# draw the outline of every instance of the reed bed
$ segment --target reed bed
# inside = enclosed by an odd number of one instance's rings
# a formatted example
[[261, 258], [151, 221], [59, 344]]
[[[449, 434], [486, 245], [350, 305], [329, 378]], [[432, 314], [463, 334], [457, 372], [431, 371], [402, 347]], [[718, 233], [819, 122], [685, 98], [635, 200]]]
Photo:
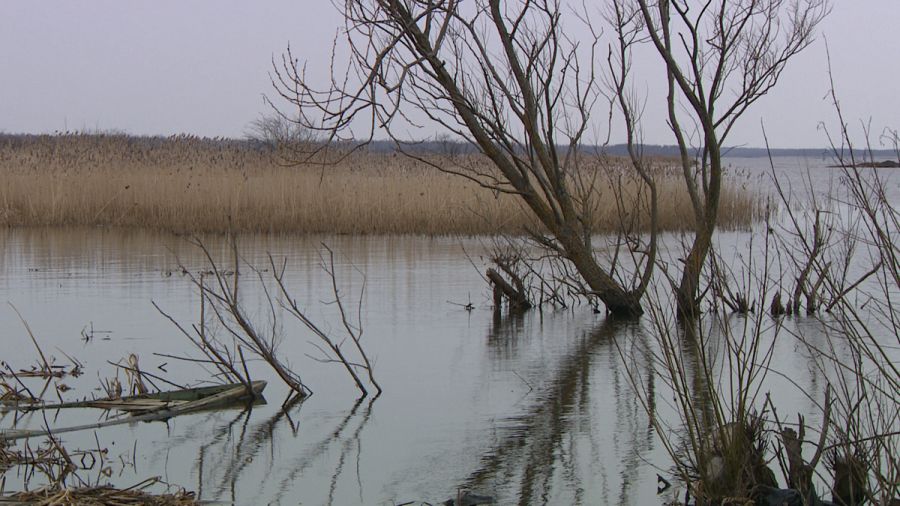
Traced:
[[[11, 227], [38, 226], [94, 226], [152, 229], [178, 233], [239, 232], [370, 234], [476, 235], [520, 232], [537, 224], [515, 196], [497, 194], [461, 177], [443, 173], [426, 164], [395, 153], [357, 152], [334, 164], [309, 163], [287, 167], [277, 153], [245, 141], [180, 136], [165, 138], [138, 138], [125, 135], [63, 134], [38, 136], [5, 136], [0, 139], [0, 225]], [[614, 160], [596, 161], [589, 169], [599, 183], [593, 191], [593, 226], [596, 233], [619, 230], [621, 222], [615, 193], [623, 195], [623, 208], [632, 213], [642, 198], [638, 182]], [[681, 230], [691, 226], [694, 214], [677, 172], [662, 168], [659, 175], [661, 229]], [[735, 181], [723, 190], [720, 223], [723, 228], [745, 228], [760, 214], [761, 198]], [[436, 153], [434, 162], [489, 165], [474, 155], [441, 158]], [[637, 230], [647, 227], [646, 211], [634, 213]]]

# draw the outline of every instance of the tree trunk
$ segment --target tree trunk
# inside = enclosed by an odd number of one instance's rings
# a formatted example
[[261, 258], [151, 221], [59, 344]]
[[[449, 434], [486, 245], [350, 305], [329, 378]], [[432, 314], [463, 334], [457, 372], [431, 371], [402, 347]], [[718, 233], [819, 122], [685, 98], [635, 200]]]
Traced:
[[559, 231], [555, 234], [564, 251], [564, 255], [572, 264], [590, 288], [605, 305], [612, 316], [620, 318], [635, 318], [643, 315], [643, 310], [640, 304], [639, 296], [625, 290], [608, 274], [598, 265], [592, 251], [576, 233]]
[[722, 169], [720, 148], [716, 139], [714, 127], [707, 126], [706, 137], [709, 160], [709, 181], [705, 193], [704, 206], [701, 219], [697, 224], [694, 241], [683, 268], [681, 282], [675, 293], [678, 318], [683, 320], [690, 319], [697, 319], [700, 315], [700, 308], [701, 298], [699, 292], [703, 266], [712, 244], [712, 237], [716, 227], [721, 187]]
[[711, 242], [712, 230], [705, 228], [697, 231], [693, 245], [687, 257], [683, 268], [681, 281], [675, 292], [678, 318], [682, 320], [691, 320], [700, 316], [700, 299], [698, 295], [702, 268], [709, 250]]

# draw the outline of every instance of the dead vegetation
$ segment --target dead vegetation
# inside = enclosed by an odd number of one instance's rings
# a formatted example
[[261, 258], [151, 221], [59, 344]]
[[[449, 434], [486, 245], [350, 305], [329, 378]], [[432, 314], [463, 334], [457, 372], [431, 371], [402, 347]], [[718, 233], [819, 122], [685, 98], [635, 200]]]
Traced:
[[104, 465], [108, 450], [101, 448], [82, 450], [68, 450], [56, 436], [49, 436], [36, 446], [27, 441], [20, 447], [11, 447], [7, 440], [0, 438], [0, 471], [4, 471], [17, 466], [22, 469], [26, 483], [38, 475], [43, 476], [50, 486], [58, 488], [67, 482], [70, 477], [83, 484], [84, 480], [78, 473], [89, 471], [97, 471], [99, 475], [109, 472]]
[[[0, 139], [0, 226], [106, 226], [160, 230], [179, 233], [248, 232], [367, 234], [493, 234], [503, 232], [521, 234], [525, 227], [537, 224], [513, 196], [496, 194], [469, 181], [432, 169], [428, 164], [390, 153], [358, 152], [333, 165], [309, 163], [296, 167], [285, 167], [271, 150], [253, 148], [250, 143], [179, 136], [165, 139], [144, 139], [118, 135], [67, 134]], [[625, 173], [621, 180], [598, 175], [596, 207], [591, 213], [592, 227], [597, 233], [617, 229], [619, 222], [616, 199], [602, 198], [616, 189], [628, 209], [634, 208], [641, 184], [613, 159], [597, 159], [583, 164], [590, 174], [611, 170]], [[693, 215], [689, 198], [676, 172], [660, 171], [660, 229], [681, 231], [690, 226]], [[759, 210], [759, 200], [736, 181], [722, 190], [722, 226], [729, 228], [749, 227]], [[474, 155], [453, 155], [462, 165], [487, 167], [487, 162]], [[638, 216], [638, 227], [647, 227], [647, 218]], [[450, 157], [435, 154], [441, 163]]]
[[[20, 377], [30, 377], [43, 378], [49, 380], [53, 378], [62, 378], [69, 375], [77, 377], [82, 373], [82, 364], [76, 360], [66, 355], [66, 358], [71, 362], [68, 365], [55, 363], [55, 359], [52, 357], [48, 359], [26, 320], [14, 305], [7, 303], [16, 314], [27, 332], [29, 337], [35, 348], [39, 359], [36, 364], [25, 368], [21, 368], [16, 371], [6, 362], [0, 362], [4, 370], [0, 370], [0, 379], [6, 377], [10, 377], [16, 380]], [[7, 388], [5, 392], [10, 392]]]
[[[3, 411], [13, 411], [15, 417], [13, 428], [19, 424], [20, 415], [38, 410], [44, 427], [36, 429], [0, 429], [0, 504], [57, 505], [130, 505], [147, 504], [165, 506], [197, 505], [193, 493], [167, 485], [157, 476], [126, 488], [117, 488], [106, 483], [113, 475], [115, 466], [135, 466], [136, 441], [131, 457], [118, 456], [118, 461], [109, 455], [109, 450], [101, 445], [98, 432], [94, 432], [95, 448], [73, 449], [65, 444], [58, 434], [144, 421], [163, 420], [197, 410], [218, 408], [252, 401], [261, 394], [266, 382], [254, 382], [249, 398], [242, 386], [197, 388], [160, 392], [153, 379], [172, 384], [163, 378], [141, 371], [136, 354], [131, 354], [121, 363], [109, 363], [125, 373], [125, 387], [117, 377], [105, 381], [108, 398], [64, 401], [57, 384], [58, 403], [45, 401], [44, 396], [54, 376], [46, 377], [43, 389], [34, 393], [25, 382], [44, 379], [38, 376], [27, 378], [13, 377], [21, 389], [10, 386], [5, 379], [0, 378], [3, 395]], [[50, 428], [46, 412], [51, 411], [59, 412], [72, 408], [96, 408], [102, 411], [100, 421], [83, 425]], [[12, 493], [6, 493], [7, 472], [13, 474], [24, 490]], [[165, 485], [165, 492], [157, 492], [159, 483]]]
[[[798, 202], [787, 197], [803, 195], [796, 189], [778, 189], [782, 201], [780, 219], [769, 221], [746, 249], [760, 252], [724, 261], [718, 253], [710, 256], [705, 284], [711, 311], [694, 324], [677, 323], [668, 307], [658, 303], [649, 304], [655, 348], [649, 350], [631, 342], [619, 345], [626, 363], [650, 355], [668, 393], [650, 392], [646, 383], [633, 373], [630, 379], [674, 463], [675, 474], [686, 484], [694, 504], [784, 504], [893, 505], [900, 501], [900, 418], [900, 375], [896, 366], [900, 332], [900, 316], [895, 299], [900, 287], [898, 248], [895, 239], [900, 220], [887, 173], [861, 167], [847, 153], [854, 153], [847, 128], [843, 126], [834, 151], [840, 167], [841, 185], [817, 199], [809, 192], [807, 202]], [[791, 339], [823, 381], [818, 391], [809, 391], [794, 381], [792, 371], [775, 368], [776, 341]], [[768, 382], [785, 380], [816, 407], [815, 423], [774, 402]], [[675, 399], [676, 423], [656, 417], [650, 400], [660, 395]], [[888, 130], [887, 142], [900, 147], [900, 137]], [[818, 329], [811, 335], [804, 329]]]
[[[375, 388], [376, 398], [383, 392], [374, 375], [374, 366], [362, 343], [362, 293], [358, 296], [355, 314], [341, 290], [335, 267], [334, 252], [324, 244], [320, 253], [320, 266], [329, 278], [333, 298], [323, 303], [336, 305], [340, 331], [332, 332], [330, 326], [309, 317], [307, 311], [299, 305], [285, 278], [286, 261], [278, 263], [270, 256], [267, 268], [256, 267], [240, 257], [236, 239], [230, 241], [231, 268], [221, 266], [202, 242], [196, 239], [191, 242], [203, 253], [208, 269], [197, 276], [182, 267], [201, 297], [200, 321], [189, 326], [181, 324], [154, 303], [155, 307], [204, 355], [204, 359], [175, 356], [171, 358], [209, 365], [215, 369], [214, 377], [249, 385], [250, 376], [243, 350], [264, 361], [289, 388], [293, 394], [283, 404], [307, 397], [313, 393], [278, 348], [285, 337], [279, 320], [286, 316], [300, 322], [316, 339], [311, 343], [321, 356], [306, 356], [321, 362], [342, 364], [363, 398], [369, 394], [367, 384]], [[267, 322], [263, 324], [246, 310], [239, 287], [248, 282], [258, 284], [263, 294]], [[362, 292], [365, 286], [365, 275], [357, 270], [363, 282]]]
[[32, 491], [18, 492], [0, 500], [0, 504], [47, 506], [133, 506], [143, 505], [152, 506], [191, 506], [200, 504], [195, 498], [193, 493], [182, 490], [172, 493], [154, 494], [144, 490], [162, 480], [154, 478], [124, 489], [119, 489], [108, 486], [84, 487], [73, 488], [45, 487]]
[[[17, 426], [22, 414], [40, 410], [43, 427], [36, 429], [0, 429], [0, 504], [61, 506], [74, 505], [140, 505], [181, 506], [198, 504], [193, 493], [167, 485], [157, 476], [124, 489], [105, 484], [113, 475], [114, 465], [134, 466], [135, 456], [130, 455], [130, 465], [121, 455], [117, 464], [95, 434], [96, 447], [84, 449], [71, 449], [58, 437], [59, 433], [95, 429], [139, 421], [161, 420], [196, 410], [218, 408], [241, 402], [250, 402], [260, 395], [266, 383], [257, 381], [248, 387], [252, 393], [248, 399], [241, 385], [232, 388], [212, 387], [161, 392], [156, 382], [178, 386], [164, 378], [141, 370], [138, 356], [132, 353], [117, 363], [110, 362], [116, 369], [116, 376], [102, 381], [107, 398], [63, 401], [62, 393], [68, 390], [59, 381], [54, 386], [59, 403], [44, 400], [52, 382], [69, 375], [82, 373], [82, 365], [72, 357], [73, 368], [52, 367], [52, 360], [45, 355], [27, 322], [21, 319], [33, 343], [41, 365], [33, 370], [17, 372], [4, 362], [7, 374], [0, 376], [1, 413], [12, 411], [14, 415], [13, 427]], [[70, 408], [98, 408], [104, 413], [98, 422], [82, 425], [50, 428], [46, 412], [64, 410]], [[14, 473], [24, 490], [12, 493], [6, 491], [7, 472]], [[29, 388], [29, 382], [43, 381], [41, 389]], [[165, 492], [158, 492], [159, 484], [165, 485]], [[120, 382], [119, 371], [123, 371], [124, 379]], [[113, 409], [125, 414], [110, 414]]]
[[[71, 370], [52, 367], [25, 319], [19, 315], [40, 360], [33, 374], [23, 377], [4, 362], [8, 374], [0, 377], [3, 413], [14, 412], [13, 428], [0, 430], [0, 503], [60, 505], [79, 504], [148, 504], [171, 505], [195, 504], [194, 494], [180, 490], [175, 493], [151, 494], [144, 489], [161, 482], [155, 477], [123, 490], [100, 483], [112, 474], [106, 463], [108, 451], [97, 442], [96, 450], [68, 450], [56, 435], [142, 421], [158, 421], [193, 412], [254, 403], [261, 399], [267, 381], [251, 378], [245, 354], [265, 361], [293, 392], [281, 407], [284, 414], [311, 393], [278, 348], [281, 335], [278, 319], [284, 315], [297, 319], [319, 340], [312, 345], [323, 354], [313, 360], [342, 363], [361, 393], [356, 406], [369, 394], [369, 385], [376, 390], [368, 406], [382, 393], [373, 371], [373, 365], [362, 344], [362, 293], [353, 311], [349, 297], [341, 292], [333, 251], [323, 245], [320, 264], [331, 280], [333, 300], [324, 302], [337, 306], [341, 331], [333, 333], [330, 325], [311, 319], [292, 295], [285, 277], [286, 263], [278, 264], [270, 256], [268, 268], [258, 269], [239, 257], [236, 240], [231, 242], [231, 269], [222, 268], [201, 241], [194, 241], [209, 265], [196, 274], [181, 267], [201, 296], [200, 322], [184, 326], [164, 313], [206, 358], [202, 359], [172, 355], [166, 357], [188, 361], [208, 372], [217, 385], [189, 388], [142, 369], [138, 355], [132, 352], [117, 362], [107, 361], [115, 370], [115, 376], [100, 380], [107, 397], [64, 401], [60, 384], [55, 385], [59, 403], [44, 400], [50, 384], [65, 375], [81, 374], [81, 363], [67, 356], [74, 366]], [[254, 279], [262, 285], [271, 325], [259, 326], [247, 314], [239, 287]], [[51, 428], [45, 413], [72, 408], [91, 408], [103, 410], [98, 422]], [[18, 469], [26, 490], [3, 497], [6, 470]], [[17, 428], [21, 414], [38, 411], [44, 416], [42, 428]], [[44, 379], [43, 388], [35, 393], [26, 382]], [[81, 472], [96, 472], [96, 480], [85, 479]], [[30, 490], [28, 484], [35, 478], [42, 487]], [[176, 387], [165, 391], [159, 385]], [[42, 441], [34, 448], [32, 441]]]
[[[325, 326], [312, 320], [299, 305], [287, 286], [285, 279], [286, 261], [278, 266], [270, 255], [269, 264], [280, 295], [279, 305], [291, 316], [299, 321], [318, 338], [322, 345], [313, 344], [322, 354], [316, 361], [341, 364], [352, 378], [362, 397], [366, 397], [368, 393], [365, 380], [376, 390], [376, 398], [381, 395], [382, 389], [374, 375], [373, 364], [362, 344], [363, 331], [362, 320], [362, 297], [365, 290], [365, 276], [360, 270], [355, 270], [363, 279], [354, 316], [342, 297], [335, 268], [334, 252], [324, 243], [320, 252], [320, 266], [330, 279], [333, 299], [327, 302], [336, 305], [339, 313], [342, 335], [336, 335], [326, 330]], [[349, 350], [343, 349], [348, 340], [352, 345]], [[271, 306], [273, 297], [266, 292]], [[367, 379], [362, 378], [360, 373], [364, 373]]]
[[[206, 360], [197, 360], [185, 357], [174, 357], [183, 360], [209, 364], [218, 370], [217, 378], [249, 386], [251, 381], [244, 350], [265, 361], [297, 398], [304, 398], [312, 393], [302, 379], [284, 359], [278, 351], [280, 336], [277, 323], [278, 315], [270, 297], [269, 304], [271, 325], [259, 325], [253, 322], [242, 307], [243, 301], [239, 291], [242, 269], [247, 268], [256, 274], [258, 281], [263, 282], [263, 272], [254, 269], [239, 258], [236, 241], [231, 242], [231, 270], [221, 268], [202, 242], [195, 240], [194, 245], [201, 250], [208, 264], [209, 270], [196, 275], [181, 267], [199, 292], [201, 303], [199, 322], [186, 328], [153, 302], [158, 311], [173, 323], [194, 346], [205, 355]], [[215, 330], [220, 328], [222, 336]], [[286, 398], [285, 405], [291, 400]]]
[[[68, 450], [56, 436], [48, 435], [36, 447], [30, 439], [15, 448], [6, 440], [0, 437], [0, 504], [21, 505], [63, 506], [76, 505], [118, 506], [135, 505], [184, 506], [198, 504], [193, 493], [165, 484], [160, 477], [153, 477], [126, 488], [117, 488], [99, 483], [113, 475], [113, 461], [109, 455], [109, 449], [101, 447], [98, 437], [96, 448]], [[5, 474], [9, 469], [16, 469], [27, 490], [11, 493], [4, 492]], [[29, 490], [27, 484], [38, 479], [44, 484]], [[150, 487], [158, 489], [160, 484], [165, 485], [166, 492], [154, 493]]]

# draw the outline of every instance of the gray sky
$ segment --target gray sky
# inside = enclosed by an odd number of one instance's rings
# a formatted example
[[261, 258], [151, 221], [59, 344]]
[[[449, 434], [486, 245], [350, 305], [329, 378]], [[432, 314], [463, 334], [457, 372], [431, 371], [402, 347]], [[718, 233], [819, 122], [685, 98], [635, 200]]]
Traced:
[[[309, 71], [326, 74], [333, 36], [341, 21], [330, 0], [260, 1], [193, 0], [189, 1], [35, 1], [5, 0], [0, 3], [0, 131], [41, 133], [67, 129], [119, 129], [138, 134], [189, 133], [208, 136], [242, 136], [249, 122], [266, 110], [260, 96], [271, 91], [268, 75], [271, 56], [280, 54], [289, 42], [298, 57], [309, 59]], [[834, 114], [826, 95], [828, 88], [825, 48], [821, 35], [828, 36], [837, 87], [848, 121], [871, 120], [874, 132], [888, 125], [900, 129], [900, 36], [900, 2], [896, 0], [833, 0], [833, 12], [819, 28], [819, 40], [790, 64], [777, 89], [750, 110], [732, 135], [730, 145], [762, 146], [760, 120], [764, 121], [772, 147], [817, 147], [825, 145], [825, 135], [816, 128], [820, 120], [834, 124]], [[644, 82], [659, 75], [637, 76], [637, 88], [644, 88], [649, 98], [644, 127], [646, 142], [672, 145], [673, 141], [662, 120], [664, 103]], [[613, 143], [624, 140], [612, 134]]]

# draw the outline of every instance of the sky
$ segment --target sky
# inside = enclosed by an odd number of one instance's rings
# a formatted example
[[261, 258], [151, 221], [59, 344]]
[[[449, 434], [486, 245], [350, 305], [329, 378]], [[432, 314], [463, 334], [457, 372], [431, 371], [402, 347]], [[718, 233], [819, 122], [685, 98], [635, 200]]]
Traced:
[[[68, 130], [119, 130], [142, 135], [194, 134], [204, 136], [243, 137], [250, 122], [268, 110], [261, 97], [274, 94], [269, 79], [272, 57], [279, 57], [289, 44], [314, 75], [327, 75], [333, 40], [342, 21], [331, 0], [264, 0], [252, 1], [208, 0], [60, 1], [4, 0], [0, 4], [0, 131], [10, 133], [45, 133]], [[896, 64], [900, 49], [897, 27], [900, 21], [900, 0], [832, 0], [832, 12], [819, 28], [817, 41], [790, 63], [777, 87], [746, 113], [731, 136], [729, 145], [763, 147], [762, 123], [772, 147], [822, 147], [828, 143], [818, 124], [836, 125], [835, 115], [827, 94], [829, 89], [825, 37], [830, 49], [836, 87], [846, 119], [854, 126], [866, 121], [876, 134], [884, 127], [900, 128], [900, 65]], [[658, 71], [635, 76], [635, 87], [647, 100], [643, 126], [645, 143], [674, 144], [664, 122], [665, 102], [652, 83], [658, 82]], [[612, 132], [612, 142], [624, 141], [620, 132]], [[436, 133], [426, 129], [420, 132], [423, 138]]]

